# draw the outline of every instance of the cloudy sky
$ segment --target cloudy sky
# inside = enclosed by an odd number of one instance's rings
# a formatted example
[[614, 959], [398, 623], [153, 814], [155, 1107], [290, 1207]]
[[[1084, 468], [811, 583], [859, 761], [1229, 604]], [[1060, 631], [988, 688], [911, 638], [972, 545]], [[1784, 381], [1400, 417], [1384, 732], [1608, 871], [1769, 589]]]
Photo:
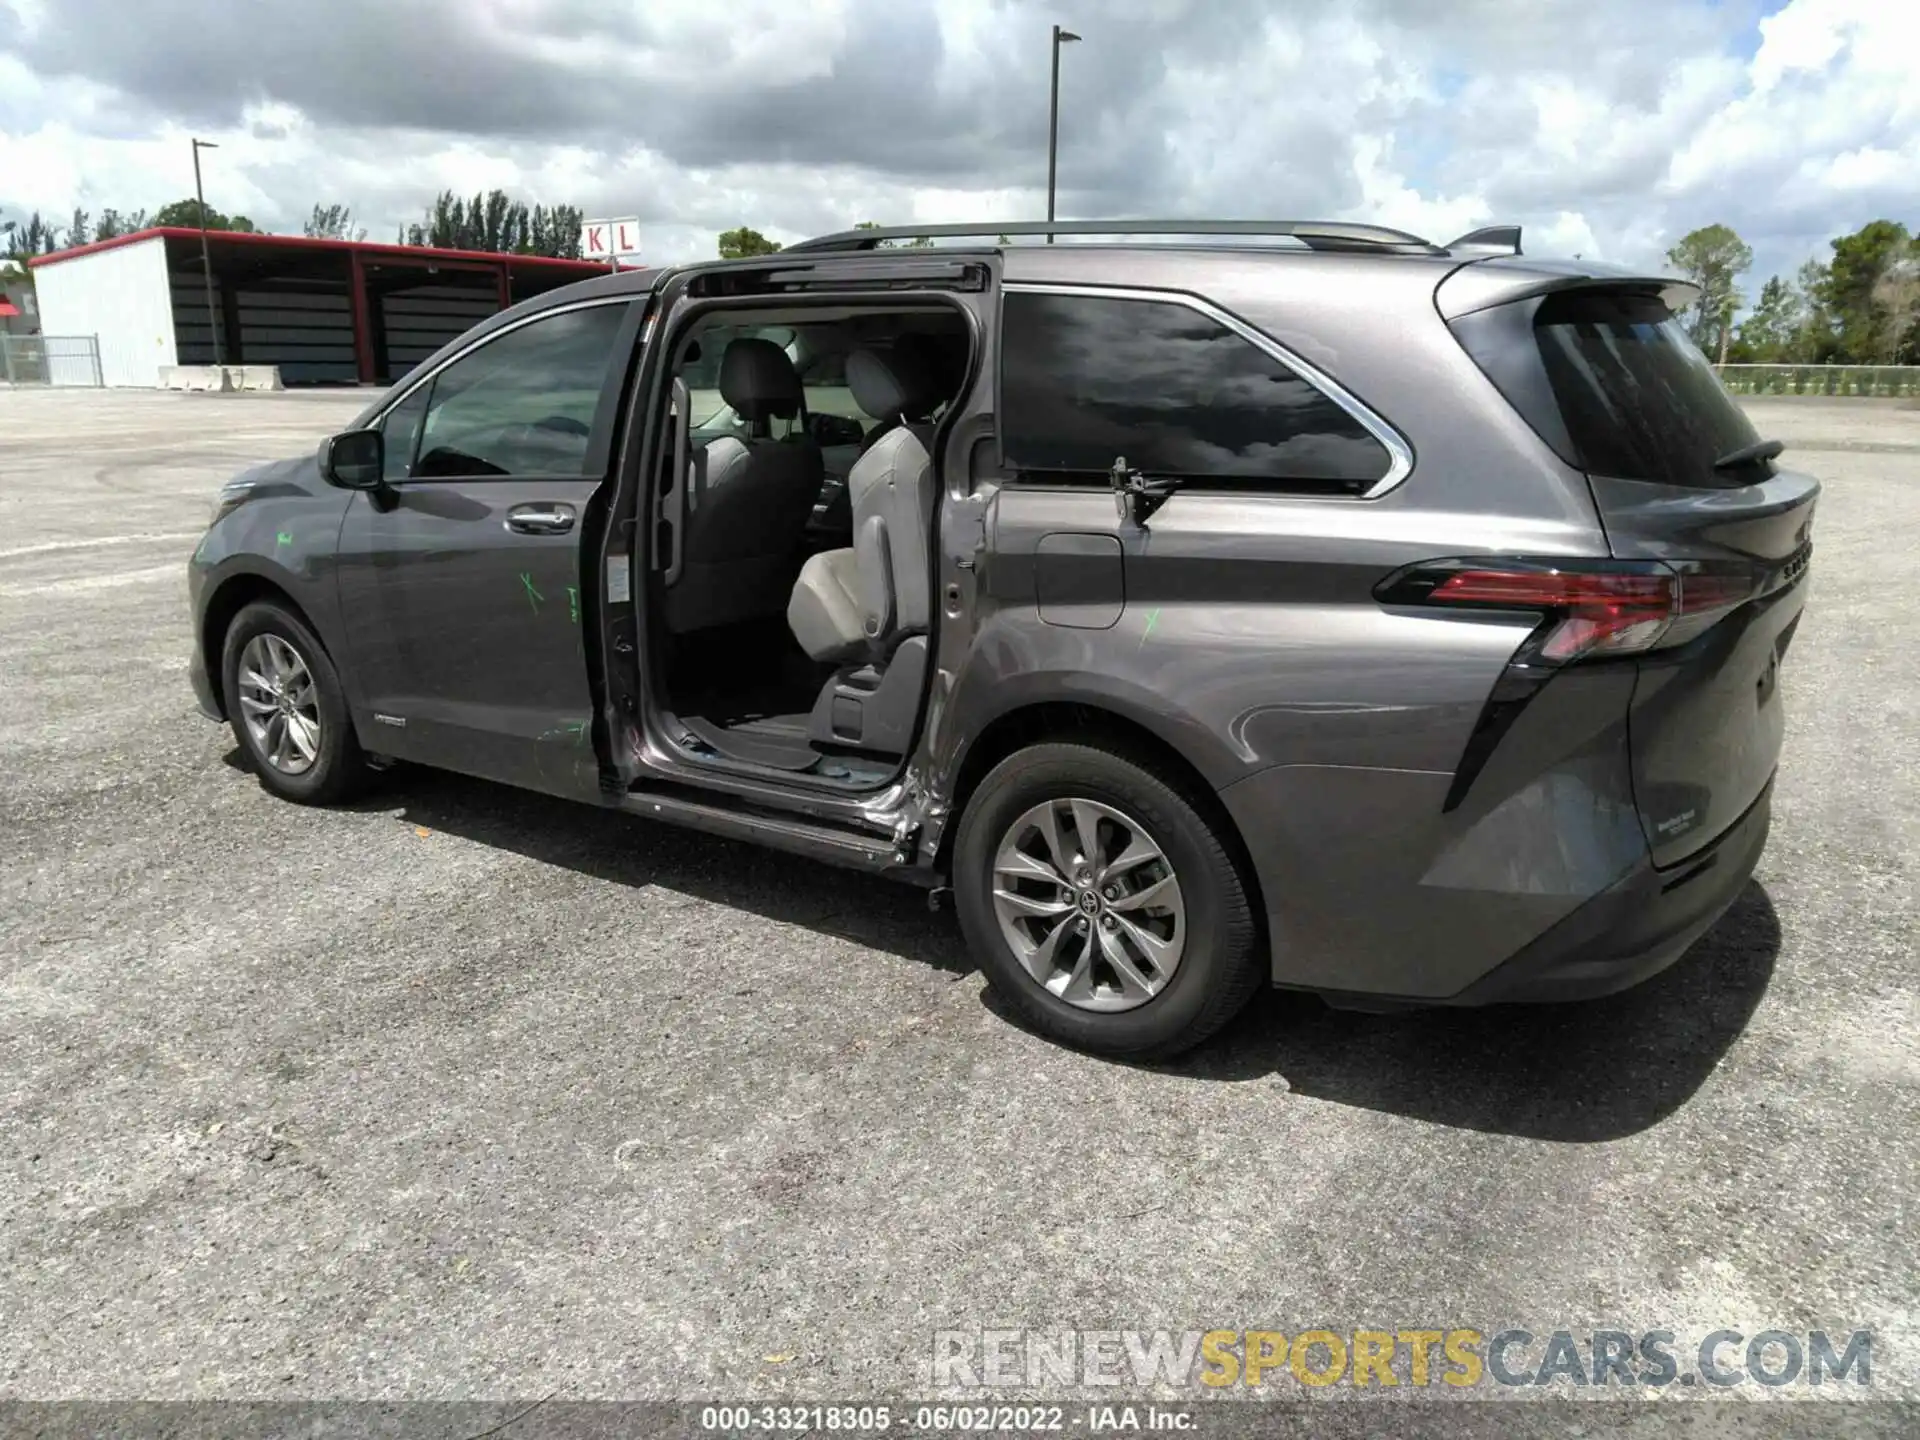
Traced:
[[191, 193], [191, 134], [220, 143], [206, 161], [209, 203], [293, 232], [315, 202], [343, 202], [382, 240], [440, 191], [502, 187], [523, 198], [642, 218], [649, 260], [711, 255], [715, 231], [744, 222], [785, 241], [855, 223], [1043, 215], [1050, 23], [1085, 36], [1062, 53], [1060, 213], [1374, 219], [1442, 239], [1483, 222], [1522, 222], [1530, 250], [1648, 263], [1692, 226], [1728, 222], [1757, 249], [1757, 280], [1824, 250], [1826, 237], [1884, 215], [1920, 227], [1920, 3], [1910, 0], [833, 0], [0, 0], [0, 216], [154, 206]]

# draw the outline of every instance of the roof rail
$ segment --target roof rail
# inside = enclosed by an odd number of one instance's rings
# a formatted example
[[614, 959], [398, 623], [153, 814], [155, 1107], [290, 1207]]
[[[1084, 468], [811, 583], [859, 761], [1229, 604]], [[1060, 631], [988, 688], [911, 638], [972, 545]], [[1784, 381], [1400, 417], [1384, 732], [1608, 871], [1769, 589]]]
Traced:
[[1112, 220], [991, 222], [862, 228], [809, 239], [787, 247], [785, 253], [872, 250], [885, 241], [952, 238], [985, 238], [1031, 236], [1101, 236], [1124, 235], [1161, 236], [1272, 237], [1290, 238], [1311, 249], [1333, 251], [1383, 251], [1393, 253], [1443, 255], [1448, 252], [1413, 234], [1380, 226], [1341, 222], [1210, 220], [1135, 220]]
[[1454, 255], [1471, 254], [1480, 256], [1521, 255], [1521, 227], [1517, 225], [1494, 225], [1477, 229], [1461, 236], [1446, 245], [1447, 252]]

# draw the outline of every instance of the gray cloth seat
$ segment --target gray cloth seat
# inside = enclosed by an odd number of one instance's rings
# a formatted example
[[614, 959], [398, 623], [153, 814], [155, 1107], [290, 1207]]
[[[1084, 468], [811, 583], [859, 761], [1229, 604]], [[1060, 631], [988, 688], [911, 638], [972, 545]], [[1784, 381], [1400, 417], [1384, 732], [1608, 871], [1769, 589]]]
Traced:
[[802, 433], [775, 440], [771, 432], [772, 419], [792, 420], [804, 411], [802, 380], [787, 353], [769, 340], [748, 337], [731, 340], [723, 354], [717, 383], [722, 398], [748, 426], [748, 437], [716, 439], [694, 455], [689, 475], [681, 576], [665, 593], [667, 627], [676, 633], [779, 614], [788, 600], [806, 524], [824, 484], [823, 458], [818, 444]]
[[812, 555], [801, 569], [787, 605], [788, 624], [798, 642], [814, 659], [835, 664], [858, 660], [884, 662], [904, 638], [928, 631], [931, 603], [928, 558], [935, 495], [931, 448], [934, 427], [927, 419], [941, 396], [938, 373], [919, 346], [899, 344], [889, 351], [857, 350], [846, 359], [846, 382], [856, 403], [868, 414], [891, 425], [852, 467], [847, 484], [853, 519], [853, 546]]

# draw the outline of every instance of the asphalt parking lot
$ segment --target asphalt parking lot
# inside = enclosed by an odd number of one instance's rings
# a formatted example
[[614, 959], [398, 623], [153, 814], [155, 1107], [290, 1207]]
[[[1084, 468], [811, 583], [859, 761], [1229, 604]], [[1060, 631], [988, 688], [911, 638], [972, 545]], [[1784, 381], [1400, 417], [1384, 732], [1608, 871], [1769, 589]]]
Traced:
[[929, 914], [920, 893], [713, 839], [465, 780], [408, 772], [355, 808], [317, 812], [272, 801], [235, 765], [231, 735], [199, 717], [187, 687], [184, 566], [218, 482], [242, 464], [304, 449], [360, 407], [361, 397], [0, 392], [0, 1291], [0, 1397], [834, 1397], [927, 1394], [933, 1331], [961, 1327], [1650, 1329], [1874, 1329], [1874, 1392], [1919, 1395], [1920, 960], [1920, 411], [1872, 402], [1756, 402], [1758, 425], [1825, 481], [1812, 603], [1783, 673], [1791, 731], [1758, 883], [1679, 967], [1632, 994], [1576, 1008], [1368, 1017], [1266, 996], [1217, 1044], [1171, 1069], [1132, 1068], [1074, 1055], [1023, 1033], [997, 1014], [949, 916]]

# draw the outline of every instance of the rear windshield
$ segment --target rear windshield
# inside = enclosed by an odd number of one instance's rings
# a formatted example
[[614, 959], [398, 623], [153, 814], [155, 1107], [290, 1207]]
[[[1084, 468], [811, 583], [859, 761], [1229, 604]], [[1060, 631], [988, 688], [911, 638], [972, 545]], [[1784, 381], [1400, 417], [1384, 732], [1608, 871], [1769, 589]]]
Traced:
[[[1455, 324], [1456, 334], [1527, 419], [1567, 460], [1596, 475], [1693, 487], [1746, 485], [1772, 472], [1764, 460], [1726, 470], [1715, 469], [1715, 461], [1757, 441], [1756, 432], [1666, 304], [1655, 295], [1584, 291], [1553, 294], [1540, 303], [1531, 326], [1544, 388], [1519, 372], [1519, 345], [1493, 344], [1498, 323]], [[1484, 312], [1465, 321], [1494, 320]], [[1549, 403], [1557, 415], [1539, 413]]]

